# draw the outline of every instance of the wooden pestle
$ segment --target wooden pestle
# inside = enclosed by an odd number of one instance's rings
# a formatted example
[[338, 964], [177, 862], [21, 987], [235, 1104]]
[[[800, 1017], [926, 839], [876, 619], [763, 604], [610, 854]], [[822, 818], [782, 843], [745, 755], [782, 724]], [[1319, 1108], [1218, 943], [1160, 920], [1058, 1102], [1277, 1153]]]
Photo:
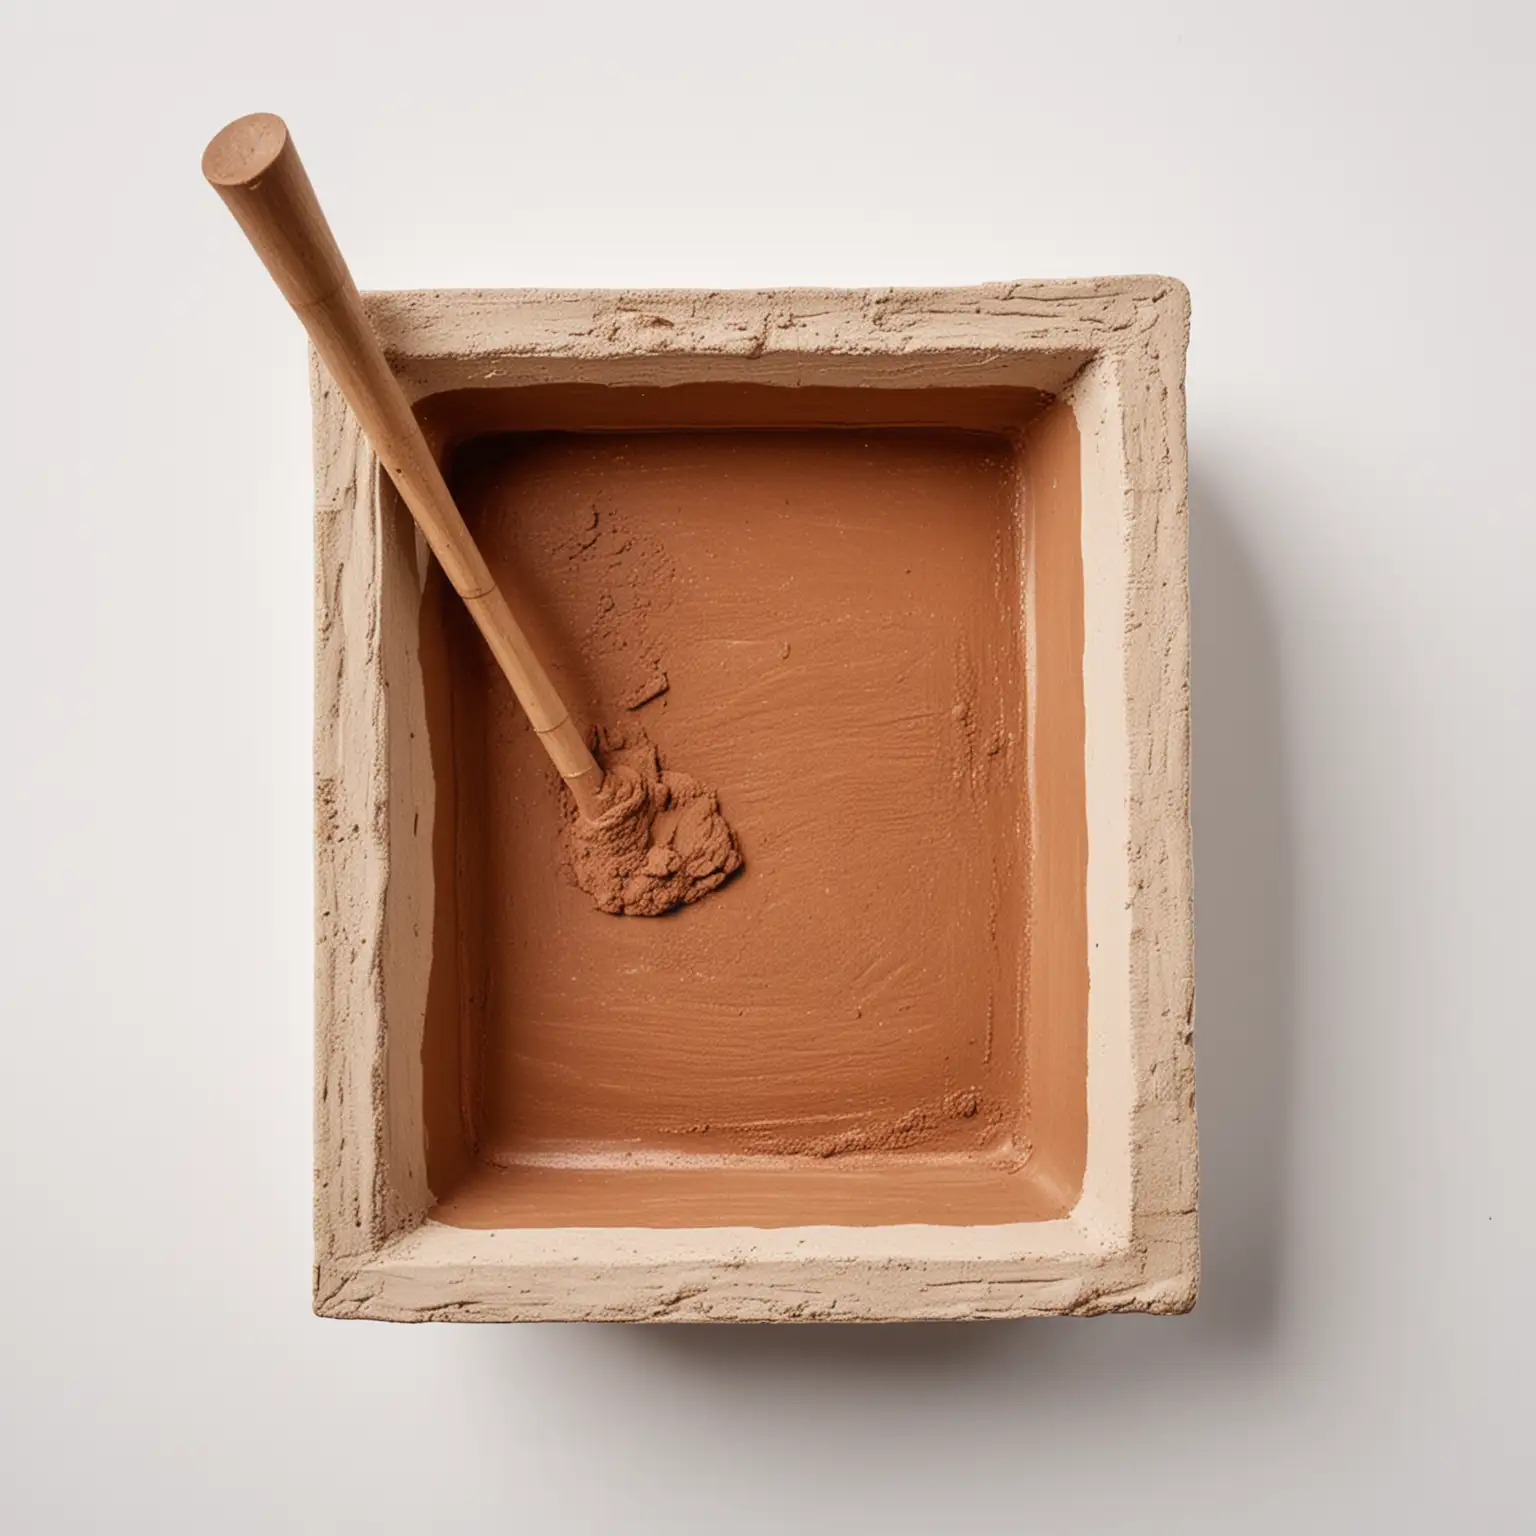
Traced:
[[401, 386], [369, 324], [357, 290], [282, 119], [259, 112], [231, 122], [211, 140], [202, 158], [203, 174], [226, 203], [301, 322], [458, 594], [464, 601], [555, 766], [571, 790], [583, 814], [592, 816], [604, 775], [502, 595], [459, 512]]

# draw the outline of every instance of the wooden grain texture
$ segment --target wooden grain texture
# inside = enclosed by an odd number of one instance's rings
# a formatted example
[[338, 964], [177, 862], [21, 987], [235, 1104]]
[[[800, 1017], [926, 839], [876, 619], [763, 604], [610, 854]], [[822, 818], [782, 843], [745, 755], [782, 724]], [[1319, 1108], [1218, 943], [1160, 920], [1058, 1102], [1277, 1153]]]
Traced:
[[1061, 394], [1082, 435], [1085, 761], [1089, 856], [1088, 1156], [1082, 1196], [1066, 1219], [997, 1226], [464, 1230], [429, 1220], [418, 1082], [428, 955], [407, 935], [431, 932], [431, 770], [403, 746], [421, 726], [410, 641], [423, 557], [324, 368], [315, 368], [317, 471], [317, 1084], [315, 1308], [324, 1315], [386, 1319], [712, 1321], [903, 1320], [1188, 1309], [1198, 1288], [1197, 1163], [1193, 1091], [1186, 490], [1183, 379], [1189, 298], [1177, 281], [1153, 276], [941, 290], [597, 293], [426, 293], [365, 295], [364, 304], [408, 396], [512, 384], [737, 382], [871, 387], [1027, 387]]

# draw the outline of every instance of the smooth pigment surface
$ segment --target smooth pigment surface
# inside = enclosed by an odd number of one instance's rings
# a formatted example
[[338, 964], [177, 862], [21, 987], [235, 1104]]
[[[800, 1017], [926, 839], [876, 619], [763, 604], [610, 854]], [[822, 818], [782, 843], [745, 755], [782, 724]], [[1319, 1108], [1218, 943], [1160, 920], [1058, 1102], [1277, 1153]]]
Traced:
[[474, 1163], [439, 1148], [433, 1159], [439, 1218], [471, 1225], [1030, 1219], [1060, 1213], [1063, 1187], [1015, 1175], [1041, 1171], [1031, 1113], [1071, 1140], [1080, 1131], [1082, 1066], [1030, 1057], [1077, 1050], [1069, 1019], [1056, 1042], [1031, 1040], [1025, 1026], [1032, 930], [1024, 503], [1031, 477], [1020, 435], [946, 425], [875, 428], [858, 421], [832, 428], [527, 431], [473, 436], [450, 457], [454, 491], [495, 573], [559, 685], [611, 761], [664, 760], [717, 789], [746, 866], [703, 902], [650, 922], [619, 921], [592, 906], [563, 790], [468, 623], [451, 603], [428, 605], [445, 634], [451, 741], [453, 964], [457, 1017], [428, 1040], [427, 1081], [442, 1144], [455, 1104]]

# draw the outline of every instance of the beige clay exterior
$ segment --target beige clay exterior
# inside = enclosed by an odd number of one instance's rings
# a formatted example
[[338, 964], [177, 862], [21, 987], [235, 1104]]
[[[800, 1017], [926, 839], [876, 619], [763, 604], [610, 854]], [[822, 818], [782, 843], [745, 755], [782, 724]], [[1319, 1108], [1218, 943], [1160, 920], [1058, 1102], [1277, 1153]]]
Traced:
[[464, 292], [368, 294], [368, 312], [411, 399], [450, 389], [570, 382], [662, 385], [695, 381], [892, 386], [1021, 385], [1060, 393], [1073, 405], [1082, 439], [1089, 960], [1089, 1145], [1083, 1196], [1067, 1219], [1001, 1226], [468, 1230], [429, 1221], [421, 1103], [421, 1053], [431, 932], [433, 780], [426, 748], [416, 631], [427, 553], [333, 384], [314, 367], [317, 474], [317, 1001], [315, 1310], [325, 1316], [390, 1320], [897, 1321], [1188, 1309], [1198, 1288], [1189, 792], [1189, 677], [1184, 390], [1189, 298], [1173, 279], [1140, 277], [934, 290], [703, 292]]

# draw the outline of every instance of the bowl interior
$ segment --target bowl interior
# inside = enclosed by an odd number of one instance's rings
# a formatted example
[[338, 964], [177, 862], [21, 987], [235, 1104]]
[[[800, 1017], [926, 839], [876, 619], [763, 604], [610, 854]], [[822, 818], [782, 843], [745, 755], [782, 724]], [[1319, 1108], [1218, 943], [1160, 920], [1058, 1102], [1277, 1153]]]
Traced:
[[433, 1220], [470, 1227], [968, 1224], [1050, 1219], [1069, 1212], [1080, 1190], [1086, 1149], [1086, 950], [1080, 447], [1071, 408], [1032, 390], [570, 386], [454, 391], [420, 407], [467, 520], [552, 675], [579, 717], [715, 787], [746, 857], [743, 872], [700, 903], [659, 920], [599, 913], [562, 867], [563, 791], [470, 621], [434, 567], [421, 608], [420, 656], [434, 778], [432, 960], [422, 1063]]

